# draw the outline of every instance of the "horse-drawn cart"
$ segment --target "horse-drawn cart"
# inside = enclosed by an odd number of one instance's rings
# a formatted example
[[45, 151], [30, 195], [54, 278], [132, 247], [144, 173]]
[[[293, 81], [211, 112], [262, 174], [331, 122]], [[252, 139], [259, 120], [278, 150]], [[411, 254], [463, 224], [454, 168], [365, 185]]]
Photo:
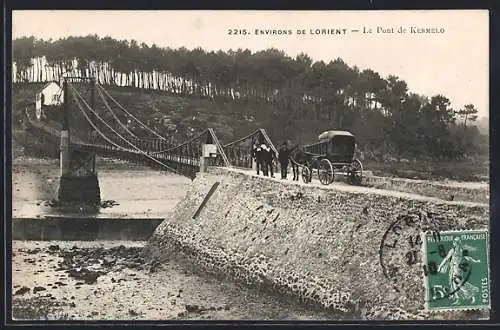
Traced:
[[349, 132], [345, 131], [326, 131], [319, 135], [318, 142], [303, 147], [302, 156], [302, 162], [298, 162], [301, 169], [302, 178], [305, 183], [311, 182], [314, 171], [317, 171], [320, 182], [326, 185], [332, 183], [335, 177], [335, 172], [347, 175], [350, 184], [360, 184], [362, 179], [363, 166], [359, 159], [354, 158], [355, 146], [356, 148], [355, 136]]

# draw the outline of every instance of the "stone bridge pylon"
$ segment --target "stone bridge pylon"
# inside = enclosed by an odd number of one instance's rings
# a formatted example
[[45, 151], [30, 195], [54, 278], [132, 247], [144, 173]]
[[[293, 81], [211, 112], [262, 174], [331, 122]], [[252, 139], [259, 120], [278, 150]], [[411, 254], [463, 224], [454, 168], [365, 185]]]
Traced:
[[[68, 82], [64, 79], [63, 84], [63, 122], [60, 139], [60, 176], [57, 197], [58, 201], [63, 202], [74, 202], [99, 203], [101, 199], [99, 183], [95, 165], [96, 156], [94, 152], [87, 150], [81, 150], [74, 147], [71, 143], [71, 134], [69, 122]], [[91, 88], [91, 104], [94, 104], [94, 95], [95, 81], [90, 78]]]

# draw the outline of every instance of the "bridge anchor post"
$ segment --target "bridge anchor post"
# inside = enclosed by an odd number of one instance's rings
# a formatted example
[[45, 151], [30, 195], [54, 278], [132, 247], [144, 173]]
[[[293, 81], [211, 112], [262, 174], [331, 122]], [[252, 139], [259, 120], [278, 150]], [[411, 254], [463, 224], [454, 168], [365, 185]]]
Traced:
[[208, 157], [201, 156], [200, 159], [200, 172], [202, 173], [206, 173], [208, 170]]
[[200, 173], [206, 173], [208, 170], [209, 163], [209, 159], [212, 158], [216, 157], [217, 153], [217, 148], [215, 144], [209, 143], [204, 143], [206, 144], [202, 144], [202, 153], [200, 159]]

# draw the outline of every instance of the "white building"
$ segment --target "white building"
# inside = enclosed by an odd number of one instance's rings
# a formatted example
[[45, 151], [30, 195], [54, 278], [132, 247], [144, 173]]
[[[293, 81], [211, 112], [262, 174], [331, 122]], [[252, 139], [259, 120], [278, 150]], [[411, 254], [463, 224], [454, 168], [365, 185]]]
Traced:
[[57, 82], [53, 81], [44, 85], [36, 94], [36, 116], [39, 121], [42, 116], [42, 110], [43, 106], [56, 106], [61, 105], [64, 100], [63, 90], [58, 84]]

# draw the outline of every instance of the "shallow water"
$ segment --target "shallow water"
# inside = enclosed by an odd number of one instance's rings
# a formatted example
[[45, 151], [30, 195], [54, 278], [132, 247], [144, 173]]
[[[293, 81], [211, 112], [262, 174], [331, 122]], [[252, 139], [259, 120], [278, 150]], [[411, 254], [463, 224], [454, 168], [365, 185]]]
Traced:
[[[126, 163], [99, 159], [97, 166], [102, 201], [109, 200], [115, 201], [117, 205], [107, 208], [101, 208], [98, 217], [117, 218], [163, 218], [174, 208], [179, 199], [183, 197], [191, 180], [184, 177]], [[55, 199], [57, 191], [59, 174], [59, 164], [57, 160], [46, 160], [28, 159], [24, 161], [18, 160], [13, 164], [13, 175], [12, 179], [13, 185], [13, 217], [38, 217], [46, 215], [59, 215], [63, 212], [47, 205], [47, 201]]]

